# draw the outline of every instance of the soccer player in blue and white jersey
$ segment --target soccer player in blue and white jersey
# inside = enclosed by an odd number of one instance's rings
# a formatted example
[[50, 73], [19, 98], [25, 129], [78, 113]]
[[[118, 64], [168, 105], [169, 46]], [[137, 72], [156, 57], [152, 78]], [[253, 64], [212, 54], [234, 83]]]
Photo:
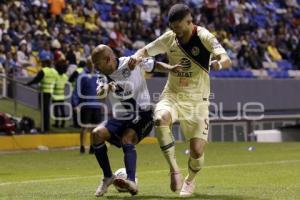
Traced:
[[[176, 65], [172, 66], [161, 62], [157, 62], [152, 58], [148, 58], [144, 59], [140, 62], [129, 57], [116, 58], [115, 54], [111, 48], [105, 45], [99, 45], [92, 51], [92, 59], [95, 69], [99, 71], [97, 94], [103, 97], [108, 95], [113, 108], [114, 117], [101, 124], [93, 130], [95, 155], [98, 162], [103, 172], [104, 177], [96, 191], [95, 196], [102, 196], [106, 193], [108, 188], [112, 183], [122, 188], [126, 189], [133, 195], [138, 194], [138, 188], [135, 182], [136, 162], [137, 156], [135, 148], [136, 144], [149, 134], [153, 126], [153, 111], [151, 105], [149, 92], [141, 68], [148, 72], [154, 71], [154, 68], [163, 69], [168, 69], [174, 71], [181, 71], [180, 66]], [[127, 175], [127, 179], [116, 178], [112, 172], [107, 153], [107, 148], [105, 140], [116, 146], [123, 149], [124, 155], [124, 162]], [[134, 65], [131, 63], [137, 63]]]

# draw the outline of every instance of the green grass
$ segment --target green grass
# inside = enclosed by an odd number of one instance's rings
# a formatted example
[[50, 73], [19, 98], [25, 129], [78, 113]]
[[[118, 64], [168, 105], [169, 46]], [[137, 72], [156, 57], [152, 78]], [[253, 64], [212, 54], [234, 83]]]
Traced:
[[[197, 177], [197, 188], [194, 196], [186, 199], [233, 200], [281, 199], [295, 200], [300, 198], [300, 143], [267, 144], [233, 143], [210, 143], [206, 151], [206, 166]], [[56, 151], [7, 153], [0, 154], [0, 199], [69, 199], [96, 199], [93, 195], [101, 177], [100, 170], [93, 155], [80, 155], [78, 150], [54, 150]], [[138, 155], [138, 182], [140, 191], [138, 195], [132, 198], [128, 193], [119, 193], [112, 187], [103, 199], [180, 199], [176, 193], [172, 193], [169, 188], [169, 179], [167, 165], [157, 145], [138, 145], [137, 149]], [[110, 146], [109, 151], [113, 171], [123, 166], [122, 151]], [[177, 144], [178, 161], [185, 175], [187, 171], [186, 166], [188, 156], [183, 153], [187, 144]], [[256, 146], [256, 151], [248, 151], [247, 146]]]

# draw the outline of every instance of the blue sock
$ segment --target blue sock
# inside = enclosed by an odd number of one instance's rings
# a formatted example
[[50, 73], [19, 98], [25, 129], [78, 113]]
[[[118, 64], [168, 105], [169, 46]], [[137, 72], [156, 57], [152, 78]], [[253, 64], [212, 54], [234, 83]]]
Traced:
[[104, 175], [104, 177], [112, 177], [112, 173], [108, 157], [107, 152], [107, 147], [105, 143], [101, 143], [103, 144], [93, 145], [95, 153], [95, 155], [100, 167], [101, 167]]
[[135, 178], [136, 166], [137, 156], [136, 152], [135, 147], [133, 144], [127, 144], [123, 145], [124, 158], [125, 168], [126, 166], [127, 179], [128, 179], [135, 182]]

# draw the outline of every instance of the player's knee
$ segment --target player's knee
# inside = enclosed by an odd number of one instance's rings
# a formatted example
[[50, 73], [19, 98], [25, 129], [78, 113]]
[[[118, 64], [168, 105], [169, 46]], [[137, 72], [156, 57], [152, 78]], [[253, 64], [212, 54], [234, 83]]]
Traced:
[[100, 126], [96, 127], [96, 128], [92, 130], [93, 139], [93, 143], [96, 144], [102, 143], [106, 141], [109, 137], [109, 134], [108, 134], [106, 129], [104, 127]]
[[125, 132], [122, 137], [122, 144], [136, 144], [138, 139], [137, 138], [136, 134], [134, 133], [136, 132], [128, 131], [130, 132]]
[[198, 159], [202, 157], [204, 153], [205, 152], [194, 150], [190, 150], [191, 157], [195, 158], [193, 159]]
[[191, 156], [195, 159], [198, 159], [202, 157], [204, 153], [204, 145], [194, 145], [196, 146], [191, 146], [190, 149]]
[[155, 118], [154, 123], [155, 121], [155, 126], [169, 126], [171, 123], [171, 116], [167, 113], [158, 113], [156, 117]]

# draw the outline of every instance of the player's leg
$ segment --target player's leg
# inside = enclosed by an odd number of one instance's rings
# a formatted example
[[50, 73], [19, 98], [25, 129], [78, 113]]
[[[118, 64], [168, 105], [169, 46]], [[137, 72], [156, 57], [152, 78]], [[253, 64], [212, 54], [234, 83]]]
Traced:
[[124, 154], [124, 162], [126, 170], [127, 176], [127, 181], [122, 178], [119, 178], [117, 176], [113, 184], [121, 188], [127, 189], [132, 195], [136, 195], [138, 192], [138, 187], [136, 183], [135, 184], [136, 166], [137, 156], [135, 146], [136, 142], [137, 144], [138, 138], [136, 133], [133, 129], [127, 128], [124, 132], [122, 136], [122, 146]]
[[103, 196], [105, 192], [106, 193], [109, 186], [113, 183], [114, 177], [114, 176], [111, 169], [109, 159], [107, 153], [107, 147], [105, 143], [105, 141], [109, 139], [110, 138], [110, 134], [107, 128], [101, 124], [92, 131], [93, 139], [93, 141], [94, 153], [98, 163], [101, 168], [103, 172], [104, 177], [96, 191], [95, 195], [98, 196]]
[[200, 138], [192, 138], [190, 141], [190, 156], [188, 162], [188, 174], [185, 178], [183, 185], [180, 192], [180, 196], [189, 196], [193, 194], [196, 186], [195, 179], [196, 176], [199, 171], [203, 168], [204, 164], [204, 150], [206, 142], [206, 141]]
[[137, 156], [135, 146], [138, 140], [136, 133], [133, 129], [126, 129], [122, 137], [122, 147], [124, 154], [124, 162], [128, 179], [135, 182], [136, 164]]
[[128, 176], [127, 180], [121, 179], [116, 178], [114, 184], [119, 187], [127, 189], [132, 195], [136, 195], [138, 192], [138, 187], [135, 181], [136, 165], [136, 159], [137, 157], [135, 147], [136, 144], [149, 135], [153, 127], [153, 109], [148, 110], [140, 111], [135, 119], [130, 121], [127, 126], [127, 127], [122, 136], [122, 143], [124, 154], [124, 161], [126, 168], [127, 176]]
[[105, 141], [107, 141], [116, 146], [120, 148], [122, 146], [120, 137], [121, 138], [123, 134], [123, 133], [126, 128], [127, 122], [124, 120], [119, 120], [113, 118], [109, 120], [104, 122], [97, 127], [93, 130], [94, 139], [93, 139], [95, 155], [99, 164], [103, 171], [104, 177], [104, 178], [96, 191], [95, 195], [97, 196], [101, 196], [106, 192], [108, 187], [112, 184], [115, 178], [115, 175], [113, 175], [110, 166], [107, 154], [107, 147], [105, 143]]
[[190, 157], [188, 163], [188, 175], [186, 179], [186, 180], [190, 182], [194, 181], [196, 174], [203, 168], [204, 164], [204, 151], [206, 143], [206, 141], [200, 138], [192, 138], [190, 141]]
[[85, 153], [85, 144], [86, 136], [87, 128], [82, 127], [80, 133], [80, 153]]
[[186, 139], [190, 141], [190, 156], [188, 162], [188, 174], [185, 179], [180, 194], [182, 196], [188, 196], [192, 195], [195, 189], [195, 177], [199, 171], [203, 168], [204, 164], [204, 152], [205, 146], [207, 142], [208, 132], [208, 107], [205, 105], [199, 107], [194, 109], [194, 111], [198, 109], [198, 113], [193, 113], [194, 116], [181, 121], [180, 122], [181, 127], [185, 135]]
[[171, 114], [166, 110], [160, 110], [155, 113], [155, 128], [157, 136], [158, 142], [159, 140], [160, 147], [164, 154], [166, 159], [168, 162], [170, 167], [170, 171], [173, 172], [179, 171], [179, 168], [176, 161], [175, 156], [175, 142], [173, 136], [171, 132], [171, 128], [170, 127], [172, 123]]
[[89, 109], [86, 107], [82, 107], [79, 114], [80, 114], [79, 119], [80, 117], [80, 122], [79, 124], [81, 128], [80, 135], [80, 153], [85, 153], [86, 136], [87, 131], [88, 131], [87, 127], [90, 120], [90, 116]]
[[[171, 182], [170, 185], [171, 190], [175, 192], [175, 191], [179, 190], [182, 184], [182, 179], [178, 165], [176, 160], [175, 147], [175, 143], [172, 132], [171, 133], [172, 117], [170, 111], [161, 109], [155, 112], [155, 125], [156, 135], [159, 142], [160, 147], [169, 165], [170, 169]], [[157, 108], [159, 108], [158, 105]]]
[[[100, 124], [102, 120], [101, 113], [101, 109], [99, 108], [93, 108], [91, 111], [91, 125], [93, 128], [97, 126], [97, 124]], [[90, 145], [89, 154], [94, 154], [94, 150], [93, 146], [94, 142], [93, 143], [94, 138], [92, 133], [91, 131], [90, 140]]]

